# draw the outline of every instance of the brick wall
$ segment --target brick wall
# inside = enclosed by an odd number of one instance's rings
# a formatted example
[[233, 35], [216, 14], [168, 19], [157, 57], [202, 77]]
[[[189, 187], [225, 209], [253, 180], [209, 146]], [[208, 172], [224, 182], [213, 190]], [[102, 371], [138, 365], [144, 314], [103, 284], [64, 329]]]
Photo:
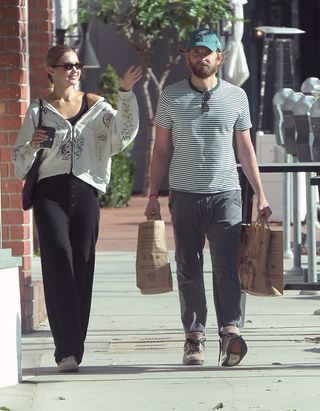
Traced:
[[28, 14], [29, 22], [29, 56], [30, 78], [30, 93], [31, 99], [39, 97], [45, 97], [50, 91], [46, 72], [44, 66], [44, 59], [48, 50], [53, 44], [53, 37], [54, 27], [53, 22], [54, 18], [53, 7], [53, 0], [29, 0], [29, 9]]
[[[21, 197], [22, 181], [16, 179], [11, 161], [11, 151], [28, 105], [27, 74], [27, 12], [25, 0], [1, 0], [0, 7], [0, 147], [1, 181], [2, 231], [2, 248], [11, 248], [13, 255], [22, 256], [23, 264], [20, 271], [21, 306], [23, 331], [27, 332], [32, 330], [37, 320], [34, 316], [34, 303], [43, 296], [34, 294], [34, 290], [39, 290], [39, 284], [33, 289], [31, 276], [32, 230], [32, 212], [22, 212], [21, 205]], [[29, 0], [29, 36], [30, 60], [30, 93], [31, 97], [47, 95], [48, 83], [43, 69], [42, 63], [45, 53], [52, 44], [53, 23], [52, 0]]]

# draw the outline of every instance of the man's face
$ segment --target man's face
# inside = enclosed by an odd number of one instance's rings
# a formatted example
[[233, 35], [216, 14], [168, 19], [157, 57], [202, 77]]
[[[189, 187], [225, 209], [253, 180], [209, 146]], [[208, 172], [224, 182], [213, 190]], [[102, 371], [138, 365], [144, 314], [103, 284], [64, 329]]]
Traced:
[[216, 73], [222, 61], [222, 53], [218, 52], [213, 52], [206, 47], [201, 46], [197, 46], [190, 49], [188, 53], [188, 61], [190, 69], [194, 75], [201, 79], [205, 79], [211, 76]]

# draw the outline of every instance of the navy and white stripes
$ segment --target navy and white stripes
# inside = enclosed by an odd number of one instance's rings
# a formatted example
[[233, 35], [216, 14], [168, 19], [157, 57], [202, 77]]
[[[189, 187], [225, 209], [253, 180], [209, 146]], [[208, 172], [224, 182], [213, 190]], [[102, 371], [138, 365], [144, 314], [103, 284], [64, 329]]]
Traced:
[[203, 94], [190, 87], [188, 80], [183, 80], [165, 88], [161, 94], [155, 118], [155, 124], [161, 127], [171, 129], [172, 133], [172, 141], [174, 149], [169, 172], [169, 185], [172, 190], [200, 193], [214, 193], [240, 189], [233, 145], [233, 130], [246, 130], [251, 128], [248, 100], [244, 90], [223, 80], [219, 80], [218, 86], [214, 88], [210, 98], [207, 102], [209, 106], [209, 111], [203, 113], [201, 109]]

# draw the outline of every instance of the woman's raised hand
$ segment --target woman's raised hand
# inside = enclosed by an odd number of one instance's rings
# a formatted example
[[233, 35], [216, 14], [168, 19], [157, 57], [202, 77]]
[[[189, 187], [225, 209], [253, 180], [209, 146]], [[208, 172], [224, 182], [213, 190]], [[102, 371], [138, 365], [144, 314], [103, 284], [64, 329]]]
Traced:
[[131, 65], [120, 79], [119, 83], [120, 87], [120, 89], [127, 91], [131, 90], [136, 83], [141, 79], [142, 75], [142, 70], [141, 66], [137, 66]]

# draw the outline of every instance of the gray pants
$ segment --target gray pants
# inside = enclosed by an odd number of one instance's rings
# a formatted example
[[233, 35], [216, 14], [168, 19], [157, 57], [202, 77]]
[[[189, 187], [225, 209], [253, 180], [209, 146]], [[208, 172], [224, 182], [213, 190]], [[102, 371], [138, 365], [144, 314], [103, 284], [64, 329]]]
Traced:
[[195, 331], [205, 331], [207, 316], [207, 307], [203, 273], [203, 252], [206, 236], [209, 243], [212, 265], [214, 300], [219, 333], [225, 326], [234, 326], [239, 327], [241, 311], [240, 307], [241, 291], [236, 266], [236, 256], [239, 243], [242, 216], [241, 191], [235, 190], [216, 194], [201, 194], [170, 191], [169, 204], [175, 240], [175, 255], [177, 267], [177, 277], [179, 292], [182, 324], [186, 332]]

